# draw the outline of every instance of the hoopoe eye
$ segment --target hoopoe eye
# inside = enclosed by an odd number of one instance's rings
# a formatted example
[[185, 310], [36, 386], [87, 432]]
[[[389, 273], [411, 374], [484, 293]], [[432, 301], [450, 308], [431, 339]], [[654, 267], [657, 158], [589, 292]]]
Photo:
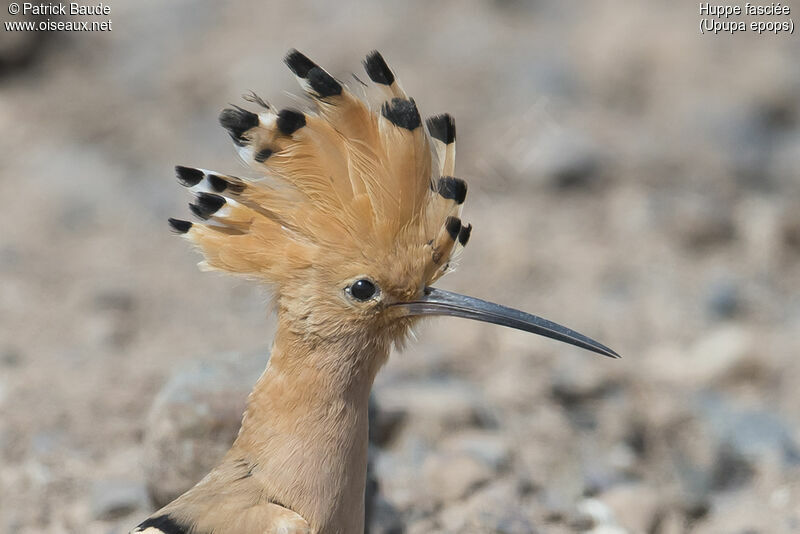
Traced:
[[373, 282], [368, 279], [359, 279], [354, 282], [347, 288], [347, 292], [355, 299], [361, 301], [366, 301], [372, 298], [378, 292], [378, 288]]

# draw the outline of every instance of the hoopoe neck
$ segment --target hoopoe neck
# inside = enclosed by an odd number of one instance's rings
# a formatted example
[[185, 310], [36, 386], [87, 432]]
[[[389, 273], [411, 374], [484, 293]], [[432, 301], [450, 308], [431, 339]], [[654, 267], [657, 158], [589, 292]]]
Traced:
[[252, 475], [262, 488], [264, 497], [291, 509], [303, 516], [319, 534], [347, 534], [363, 532], [364, 500], [368, 445], [368, 399], [375, 373], [388, 355], [389, 346], [359, 346], [358, 350], [348, 347], [309, 344], [287, 329], [279, 328], [268, 366], [251, 393], [239, 435], [227, 457], [244, 459], [253, 465]]

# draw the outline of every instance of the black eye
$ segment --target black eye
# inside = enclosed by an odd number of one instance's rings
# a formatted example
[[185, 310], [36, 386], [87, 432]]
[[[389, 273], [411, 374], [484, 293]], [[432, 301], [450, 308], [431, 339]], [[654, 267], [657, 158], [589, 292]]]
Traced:
[[359, 279], [352, 284], [349, 289], [351, 295], [356, 299], [362, 301], [368, 300], [374, 296], [377, 291], [376, 285], [368, 279]]

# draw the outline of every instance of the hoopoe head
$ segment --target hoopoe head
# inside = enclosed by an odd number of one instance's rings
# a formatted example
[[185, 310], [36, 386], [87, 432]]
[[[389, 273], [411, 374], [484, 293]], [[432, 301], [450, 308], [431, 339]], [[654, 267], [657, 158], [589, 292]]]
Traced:
[[219, 121], [228, 131], [242, 159], [263, 176], [258, 179], [246, 179], [195, 168], [177, 167], [178, 180], [198, 195], [189, 209], [206, 223], [198, 224], [170, 218], [171, 226], [195, 244], [205, 257], [200, 267], [244, 275], [274, 285], [281, 324], [316, 342], [381, 338], [388, 342], [401, 340], [415, 319], [424, 315], [453, 315], [502, 324], [552, 337], [612, 356], [616, 353], [582, 335], [537, 317], [468, 297], [434, 289], [430, 286], [449, 270], [454, 254], [469, 241], [471, 226], [461, 223], [461, 209], [467, 193], [467, 183], [454, 176], [456, 124], [448, 114], [434, 116], [423, 122], [413, 98], [408, 97], [378, 51], [368, 55], [363, 64], [372, 83], [368, 89], [380, 95], [380, 105], [373, 106], [349, 91], [343, 84], [298, 51], [292, 49], [284, 60], [314, 104], [314, 111], [277, 110], [253, 94], [245, 98], [260, 107], [258, 114], [236, 106], [222, 111]]

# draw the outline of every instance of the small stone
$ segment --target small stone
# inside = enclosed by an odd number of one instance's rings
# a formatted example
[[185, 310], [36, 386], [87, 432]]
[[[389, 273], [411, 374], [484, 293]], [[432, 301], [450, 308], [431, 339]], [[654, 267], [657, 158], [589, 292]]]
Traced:
[[262, 354], [246, 356], [234, 353], [214, 362], [195, 362], [175, 372], [156, 396], [150, 411], [144, 439], [144, 462], [150, 495], [157, 506], [163, 506], [190, 488], [213, 468], [227, 451], [237, 434], [248, 395], [267, 362]]
[[551, 391], [553, 396], [560, 404], [569, 408], [583, 402], [601, 397], [610, 391], [615, 385], [614, 381], [609, 374], [608, 366], [603, 366], [596, 363], [586, 361], [583, 354], [566, 354], [556, 362], [551, 381]]
[[543, 182], [552, 187], [559, 189], [585, 188], [595, 183], [601, 174], [603, 163], [599, 151], [594, 143], [581, 134], [565, 129], [549, 129], [538, 139], [530, 156], [531, 166], [535, 175], [540, 176]]
[[479, 430], [469, 430], [458, 434], [446, 440], [442, 447], [446, 451], [455, 454], [466, 454], [484, 463], [496, 472], [502, 471], [509, 463], [511, 459], [511, 450], [507, 439], [499, 433]]
[[731, 324], [721, 326], [708, 333], [689, 348], [689, 354], [691, 361], [691, 380], [698, 385], [704, 385], [722, 382], [738, 372], [750, 366], [751, 360], [757, 359], [754, 353], [754, 339], [749, 330], [741, 325]]
[[488, 484], [475, 492], [464, 501], [448, 504], [439, 515], [439, 519], [446, 532], [463, 532], [517, 534], [534, 534], [536, 530], [531, 517], [529, 507], [521, 500], [520, 482], [512, 478], [505, 478]]
[[[773, 411], [737, 408], [724, 397], [715, 395], [704, 395], [698, 402], [699, 411], [704, 423], [718, 441], [716, 457], [718, 461], [723, 461], [728, 456], [739, 459], [743, 464], [752, 466], [759, 461], [774, 459], [788, 467], [800, 464], [800, 447], [794, 439], [791, 427]], [[730, 474], [730, 470], [717, 467], [718, 471]]]
[[417, 427], [438, 435], [449, 429], [472, 426], [483, 427], [495, 426], [495, 420], [478, 388], [468, 382], [454, 379], [422, 379], [391, 383], [375, 388], [374, 393], [378, 406], [386, 412], [400, 414]]
[[743, 309], [743, 301], [740, 289], [735, 282], [728, 280], [719, 280], [711, 284], [706, 300], [706, 305], [709, 312], [712, 317], [720, 319], [730, 319], [741, 313]]
[[492, 478], [494, 474], [491, 468], [483, 462], [470, 455], [461, 453], [452, 455], [438, 453], [432, 455], [427, 459], [423, 468], [426, 484], [433, 498], [446, 502], [460, 499], [466, 496]]
[[616, 523], [632, 532], [652, 532], [659, 519], [661, 497], [653, 487], [639, 483], [620, 484], [603, 493], [599, 498], [613, 513]]
[[371, 443], [380, 446], [388, 445], [396, 435], [405, 418], [405, 413], [400, 410], [390, 410], [380, 407], [372, 394], [369, 401], [369, 438]]
[[703, 250], [710, 247], [730, 243], [737, 235], [737, 228], [727, 202], [698, 195], [679, 199], [671, 208], [671, 214], [674, 231], [684, 246], [694, 250]]
[[381, 497], [376, 497], [372, 503], [371, 515], [366, 529], [364, 534], [403, 534], [406, 530], [400, 513], [394, 506], [385, 499]]
[[604, 526], [614, 524], [614, 518], [613, 513], [607, 505], [601, 501], [595, 498], [586, 498], [578, 504], [570, 521], [571, 525], [578, 530], [590, 530]]
[[146, 489], [144, 483], [126, 480], [115, 480], [111, 479], [95, 481], [91, 491], [91, 504], [92, 514], [95, 519], [111, 521], [127, 516], [138, 510], [148, 509], [149, 503]]

